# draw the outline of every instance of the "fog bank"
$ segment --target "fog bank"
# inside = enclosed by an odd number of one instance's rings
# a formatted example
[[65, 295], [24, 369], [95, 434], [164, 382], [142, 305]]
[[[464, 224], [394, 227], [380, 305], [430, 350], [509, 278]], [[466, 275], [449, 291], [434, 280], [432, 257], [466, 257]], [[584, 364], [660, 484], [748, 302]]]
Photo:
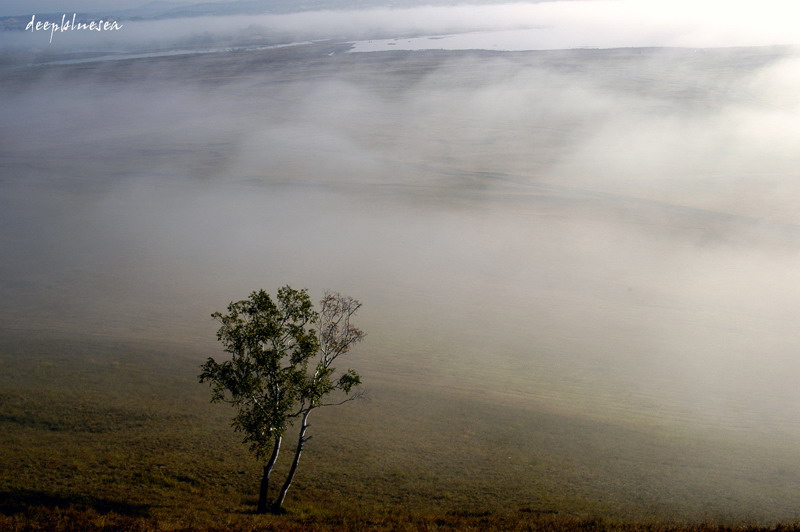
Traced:
[[293, 49], [197, 56], [182, 64], [171, 58], [21, 71], [2, 82], [0, 236], [4, 258], [0, 270], [0, 315], [7, 330], [55, 330], [84, 334], [184, 342], [215, 353], [211, 313], [259, 288], [308, 287], [316, 298], [329, 288], [363, 299], [362, 326], [370, 333], [369, 348], [357, 355], [364, 370], [526, 398], [536, 404], [591, 416], [659, 426], [703, 426], [753, 435], [800, 434], [795, 376], [800, 367], [794, 321], [799, 309], [797, 182], [800, 98], [797, 58], [784, 50], [555, 52], [535, 54], [341, 55], [333, 44]]

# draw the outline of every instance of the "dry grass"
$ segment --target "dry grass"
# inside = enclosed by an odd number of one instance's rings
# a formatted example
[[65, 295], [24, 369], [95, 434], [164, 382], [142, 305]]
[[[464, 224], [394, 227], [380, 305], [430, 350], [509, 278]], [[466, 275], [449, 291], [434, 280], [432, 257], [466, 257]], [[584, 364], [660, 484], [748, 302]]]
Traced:
[[[283, 516], [253, 516], [259, 468], [229, 428], [227, 407], [208, 404], [208, 390], [195, 381], [199, 359], [181, 350], [165, 352], [152, 345], [62, 338], [13, 338], [5, 336], [0, 354], [0, 528], [11, 530], [685, 530], [762, 530], [699, 525], [709, 521], [735, 527], [751, 522], [769, 526], [772, 515], [791, 515], [781, 491], [758, 494], [775, 500], [762, 514], [730, 505], [734, 478], [751, 473], [758, 463], [742, 464], [739, 470], [724, 465], [748, 450], [704, 446], [687, 436], [665, 442], [653, 434], [525, 408], [446, 388], [439, 389], [388, 375], [373, 377], [369, 400], [325, 412], [312, 421], [313, 438], [288, 501], [289, 513]], [[697, 477], [687, 472], [705, 467]]]

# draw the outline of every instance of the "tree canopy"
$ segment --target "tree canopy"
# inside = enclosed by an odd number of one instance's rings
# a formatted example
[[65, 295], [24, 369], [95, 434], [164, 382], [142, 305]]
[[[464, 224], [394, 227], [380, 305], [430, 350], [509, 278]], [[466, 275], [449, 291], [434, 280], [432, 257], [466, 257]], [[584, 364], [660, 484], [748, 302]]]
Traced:
[[[258, 459], [265, 461], [258, 507], [259, 513], [267, 510], [270, 475], [279, 455], [283, 436], [294, 420], [299, 419], [298, 440], [289, 474], [273, 504], [275, 511], [280, 509], [293, 479], [305, 443], [310, 437], [305, 436], [311, 411], [320, 407], [344, 403], [361, 396], [355, 389], [361, 381], [358, 373], [351, 368], [337, 376], [333, 362], [363, 339], [364, 333], [350, 322], [362, 304], [357, 299], [327, 292], [320, 303], [321, 311], [317, 312], [306, 290], [296, 290], [286, 286], [278, 290], [274, 301], [264, 290], [252, 292], [248, 299], [230, 303], [225, 314], [217, 312], [211, 315], [222, 324], [216, 334], [230, 358], [219, 363], [211, 357], [201, 367], [200, 382], [209, 382], [212, 392], [212, 402], [226, 402], [234, 406], [237, 412], [232, 421], [233, 428], [244, 435], [243, 440]], [[325, 398], [337, 392], [342, 395], [329, 404]]]

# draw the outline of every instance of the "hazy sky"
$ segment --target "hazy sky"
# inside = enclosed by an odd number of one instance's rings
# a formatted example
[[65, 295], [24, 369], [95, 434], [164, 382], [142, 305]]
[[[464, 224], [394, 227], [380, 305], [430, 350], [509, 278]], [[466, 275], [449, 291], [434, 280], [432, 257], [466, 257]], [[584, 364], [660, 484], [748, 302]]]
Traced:
[[[149, 4], [153, 0], [5, 0], [0, 7], [0, 16], [34, 13], [89, 12], [96, 11], [113, 11], [134, 8]], [[212, 1], [217, 2], [236, 1], [234, 0], [192, 0], [188, 2], [177, 2], [173, 0], [159, 0], [166, 4], [193, 4], [206, 3]]]
[[[535, 29], [544, 32], [533, 48], [582, 47], [671, 46], [697, 47], [796, 44], [800, 39], [796, 26], [800, 9], [796, 3], [772, 0], [725, 3], [712, 0], [667, 2], [659, 0], [590, 0], [510, 4], [369, 9], [358, 11], [343, 10], [274, 15], [209, 17], [129, 23], [123, 31], [100, 35], [82, 31], [57, 35], [52, 47], [80, 45], [99, 47], [145, 46], [195, 43], [199, 40], [250, 38], [255, 35], [274, 40], [385, 38], [418, 34], [443, 34], [476, 31]], [[25, 11], [38, 10], [66, 12], [93, 8], [101, 3], [77, 1], [73, 3], [25, 3]], [[43, 31], [36, 35], [29, 32], [23, 35], [2, 35], [0, 43], [28, 46], [47, 43]], [[11, 13], [23, 5], [12, 3], [3, 6], [6, 13]], [[114, 6], [121, 9], [129, 4], [121, 3]]]
[[114, 9], [124, 9], [132, 7], [136, 7], [148, 3], [140, 0], [77, 0], [73, 1], [65, 0], [7, 0], [0, 5], [0, 16], [36, 13], [73, 12], [103, 10], [108, 10], [111, 6]]

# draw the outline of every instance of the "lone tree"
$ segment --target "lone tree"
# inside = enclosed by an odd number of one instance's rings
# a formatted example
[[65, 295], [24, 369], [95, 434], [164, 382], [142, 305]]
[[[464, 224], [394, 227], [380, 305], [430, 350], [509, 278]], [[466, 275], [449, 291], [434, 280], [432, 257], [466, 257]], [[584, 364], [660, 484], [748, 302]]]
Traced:
[[[229, 303], [226, 315], [218, 312], [211, 315], [222, 324], [216, 335], [231, 358], [219, 363], [210, 357], [202, 366], [199, 380], [210, 384], [213, 402], [228, 402], [238, 410], [231, 424], [235, 430], [244, 434], [243, 443], [247, 443], [257, 459], [264, 461], [257, 511], [262, 514], [269, 510], [280, 512], [295, 475], [304, 446], [311, 436], [306, 436], [310, 412], [320, 407], [342, 404], [360, 397], [361, 393], [355, 389], [360, 383], [360, 376], [351, 368], [337, 376], [333, 363], [364, 337], [365, 333], [351, 324], [351, 319], [362, 305], [358, 300], [335, 293], [326, 293], [321, 302], [321, 312], [315, 310], [306, 290], [295, 290], [287, 286], [278, 290], [275, 301], [263, 290], [253, 292], [247, 300]], [[280, 453], [282, 440], [286, 431], [299, 418], [298, 438], [289, 472], [277, 496], [270, 506], [268, 494], [271, 475]]]

